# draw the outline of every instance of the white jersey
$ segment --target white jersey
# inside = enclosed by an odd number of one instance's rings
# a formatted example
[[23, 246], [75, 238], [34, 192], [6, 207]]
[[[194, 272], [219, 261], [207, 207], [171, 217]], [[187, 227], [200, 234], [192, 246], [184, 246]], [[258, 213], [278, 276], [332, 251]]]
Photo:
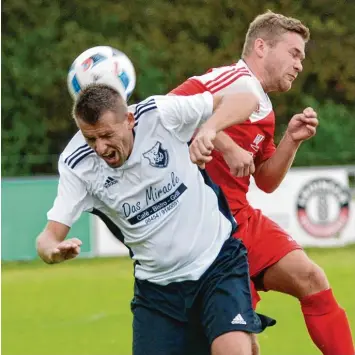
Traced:
[[191, 163], [187, 144], [197, 127], [211, 116], [213, 108], [213, 98], [210, 92], [188, 97], [154, 96], [135, 106], [135, 134], [133, 150], [128, 160], [119, 168], [111, 168], [86, 144], [81, 132], [77, 133], [60, 156], [59, 163], [60, 178], [57, 197], [52, 208], [48, 213], [48, 219], [70, 226], [75, 222], [83, 211], [94, 213], [102, 219], [113, 233], [118, 238], [130, 249], [131, 256], [135, 261], [135, 278], [164, 285], [173, 282], [199, 279], [216, 258], [225, 240], [230, 236], [233, 222], [229, 217], [229, 209], [222, 211], [216, 193], [213, 188], [205, 183], [204, 177], [196, 165]]
[[251, 123], [257, 122], [266, 118], [268, 118], [271, 113], [273, 114], [273, 109], [271, 101], [265, 92], [259, 80], [255, 76], [244, 61], [242, 59], [232, 65], [214, 68], [202, 75], [189, 78], [195, 80], [202, 84], [204, 91], [208, 91], [214, 94], [226, 94], [246, 92], [251, 92], [258, 98], [259, 102], [258, 109], [252, 113], [249, 119]]

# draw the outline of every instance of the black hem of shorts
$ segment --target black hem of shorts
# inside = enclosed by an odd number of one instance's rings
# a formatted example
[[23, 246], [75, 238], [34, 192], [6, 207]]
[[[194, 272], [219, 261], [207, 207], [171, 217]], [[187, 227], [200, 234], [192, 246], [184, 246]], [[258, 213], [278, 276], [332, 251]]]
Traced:
[[225, 328], [214, 335], [213, 339], [209, 339], [209, 343], [211, 347], [213, 341], [220, 336], [227, 333], [237, 331], [248, 333], [257, 334], [261, 333], [268, 327], [274, 326], [276, 324], [276, 320], [266, 316], [260, 315], [261, 320], [262, 324], [262, 327], [248, 327], [244, 325], [237, 325], [230, 324], [230, 326]]

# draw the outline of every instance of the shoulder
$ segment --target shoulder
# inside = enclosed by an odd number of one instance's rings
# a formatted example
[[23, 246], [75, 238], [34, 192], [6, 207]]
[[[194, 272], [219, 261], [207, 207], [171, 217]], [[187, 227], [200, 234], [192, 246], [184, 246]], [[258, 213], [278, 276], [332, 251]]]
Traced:
[[152, 120], [146, 118], [148, 118], [152, 116], [156, 116], [158, 112], [157, 100], [157, 96], [152, 96], [136, 104], [131, 105], [128, 107], [128, 111], [132, 113], [134, 116], [135, 123], [134, 126], [135, 131], [138, 127], [138, 126], [142, 126], [142, 123], [147, 124], [147, 123]]
[[137, 104], [133, 105], [129, 107], [129, 111], [133, 113], [137, 124], [139, 120], [143, 115], [155, 116], [169, 108], [173, 108], [180, 102], [179, 97], [171, 95], [154, 95], [156, 96], [151, 96]]
[[211, 91], [209, 92], [214, 93], [229, 85], [238, 81], [238, 84], [247, 83], [253, 83], [253, 78], [252, 74], [248, 68], [243, 61], [240, 61], [231, 65], [214, 68], [208, 70], [205, 74], [197, 76], [193, 76], [190, 80], [196, 80], [203, 84], [206, 90]]
[[151, 96], [146, 99], [136, 104], [129, 106], [129, 111], [133, 113], [135, 117], [135, 119], [137, 119], [142, 115], [147, 112], [152, 111], [157, 109], [157, 98], [160, 96]]
[[89, 147], [80, 131], [78, 131], [66, 146], [61, 155], [59, 161], [60, 166], [67, 168], [71, 170], [77, 170], [79, 166], [81, 166], [84, 164], [88, 164], [89, 161], [93, 161], [97, 157], [93, 149]]

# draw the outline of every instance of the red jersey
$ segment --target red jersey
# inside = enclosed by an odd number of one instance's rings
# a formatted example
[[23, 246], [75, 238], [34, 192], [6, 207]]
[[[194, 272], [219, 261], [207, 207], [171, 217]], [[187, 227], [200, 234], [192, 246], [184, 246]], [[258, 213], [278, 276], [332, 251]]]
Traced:
[[[259, 81], [252, 73], [244, 61], [241, 60], [233, 65], [211, 69], [203, 75], [190, 78], [170, 93], [177, 95], [191, 95], [208, 91], [214, 94], [219, 93], [223, 94], [241, 92], [251, 92], [259, 98], [259, 105], [257, 111], [254, 112], [248, 120], [241, 124], [230, 127], [224, 131], [239, 145], [252, 154], [256, 165], [272, 156], [276, 148], [274, 142], [275, 117], [270, 99], [263, 89]], [[221, 153], [215, 150], [212, 154], [213, 158], [211, 162], [206, 165], [206, 169], [213, 181], [219, 185], [225, 194], [231, 209], [237, 220], [240, 224], [244, 221], [251, 215], [252, 209], [247, 200], [246, 196], [249, 188], [250, 180], [250, 176], [239, 178], [233, 176]]]

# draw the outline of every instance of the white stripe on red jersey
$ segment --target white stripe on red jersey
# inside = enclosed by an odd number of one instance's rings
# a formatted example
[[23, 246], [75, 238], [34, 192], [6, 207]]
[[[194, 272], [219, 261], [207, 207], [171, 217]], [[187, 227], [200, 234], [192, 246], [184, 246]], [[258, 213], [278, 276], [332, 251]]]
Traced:
[[243, 60], [239, 60], [238, 62], [232, 65], [210, 69], [207, 73], [199, 76], [195, 76], [189, 79], [198, 80], [205, 88], [213, 94], [224, 94], [240, 92], [251, 92], [257, 96], [259, 100], [259, 105], [257, 110], [250, 116], [250, 121], [253, 122], [259, 121], [267, 117], [273, 109], [272, 104], [268, 96], [264, 91], [258, 79], [256, 78]]
[[217, 77], [205, 83], [205, 86], [209, 89], [213, 88], [212, 87], [225, 82], [226, 80], [237, 73], [242, 73], [250, 75], [248, 70], [245, 68], [241, 68], [237, 69], [234, 67], [233, 69], [227, 70], [225, 71]]
[[216, 85], [215, 85], [210, 88], [210, 92], [213, 94], [221, 90], [234, 82], [238, 79], [243, 76], [247, 76], [251, 77], [251, 75], [247, 73], [239, 72], [237, 73], [233, 73], [233, 75], [229, 75], [221, 82], [216, 83]]

